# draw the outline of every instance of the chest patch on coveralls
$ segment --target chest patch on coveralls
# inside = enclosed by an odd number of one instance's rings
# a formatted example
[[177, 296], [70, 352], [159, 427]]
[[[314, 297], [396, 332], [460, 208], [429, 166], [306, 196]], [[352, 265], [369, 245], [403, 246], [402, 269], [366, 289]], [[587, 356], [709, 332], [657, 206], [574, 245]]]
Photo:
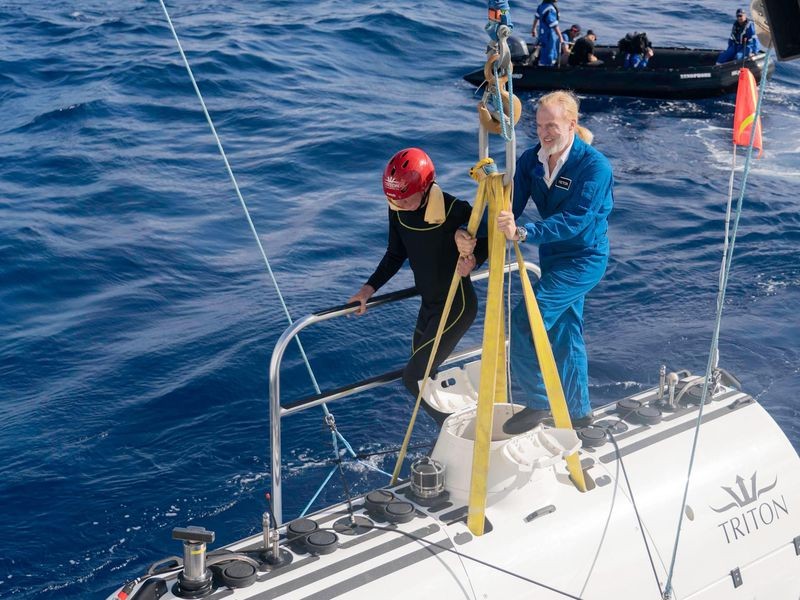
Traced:
[[569, 190], [571, 185], [571, 179], [564, 177], [558, 177], [554, 185], [560, 189]]

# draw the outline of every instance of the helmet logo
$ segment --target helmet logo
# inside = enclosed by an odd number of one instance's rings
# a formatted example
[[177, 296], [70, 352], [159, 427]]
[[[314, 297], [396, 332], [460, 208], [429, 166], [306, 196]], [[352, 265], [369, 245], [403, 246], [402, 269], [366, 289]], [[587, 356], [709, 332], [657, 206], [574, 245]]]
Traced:
[[402, 181], [390, 176], [385, 179], [384, 185], [387, 190], [398, 191], [402, 191], [406, 187], [403, 181]]
[[396, 153], [388, 163], [384, 172], [383, 181], [384, 192], [386, 196], [398, 200], [406, 198], [420, 192], [425, 192], [434, 179], [435, 173], [430, 157], [423, 151], [417, 148], [409, 148]]

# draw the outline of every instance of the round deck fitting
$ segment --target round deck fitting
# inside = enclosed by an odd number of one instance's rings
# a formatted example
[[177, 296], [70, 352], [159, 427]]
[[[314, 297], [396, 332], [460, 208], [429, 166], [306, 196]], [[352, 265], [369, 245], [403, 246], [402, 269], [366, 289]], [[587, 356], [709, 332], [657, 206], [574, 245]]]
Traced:
[[630, 413], [636, 410], [642, 406], [642, 404], [640, 401], [631, 399], [626, 397], [625, 399], [618, 401], [616, 405], [616, 411], [623, 415]]
[[301, 518], [295, 520], [288, 524], [286, 531], [287, 540], [289, 543], [300, 542], [308, 535], [317, 530], [319, 526], [315, 521], [305, 518]]
[[373, 529], [373, 522], [368, 518], [361, 516], [356, 516], [351, 519], [348, 515], [334, 522], [333, 527], [335, 531], [339, 534], [351, 536], [363, 534]]
[[395, 495], [391, 491], [385, 490], [376, 490], [365, 495], [365, 507], [368, 512], [375, 517], [380, 519], [385, 517], [384, 512], [386, 505], [395, 499]]
[[220, 575], [224, 584], [231, 588], [245, 588], [256, 582], [256, 568], [252, 565], [241, 560], [237, 560], [226, 566], [221, 571]]
[[585, 446], [592, 447], [597, 447], [601, 446], [606, 442], [607, 434], [605, 430], [592, 426], [579, 429], [576, 433], [579, 439], [583, 442]]
[[315, 531], [307, 536], [305, 539], [305, 546], [311, 553], [321, 555], [332, 553], [337, 548], [338, 542], [338, 537], [335, 533], [328, 531]]
[[651, 406], [645, 406], [636, 410], [634, 414], [636, 421], [643, 424], [652, 425], [657, 424], [661, 421], [662, 413], [659, 409]]
[[[703, 384], [697, 384], [687, 390], [683, 397], [687, 403], [695, 404], [699, 404], [702, 398]], [[713, 386], [709, 386], [704, 404], [709, 404], [713, 398]]]
[[410, 521], [414, 518], [415, 511], [414, 507], [411, 503], [402, 501], [393, 501], [386, 505], [384, 511], [386, 519], [394, 523], [405, 523]]

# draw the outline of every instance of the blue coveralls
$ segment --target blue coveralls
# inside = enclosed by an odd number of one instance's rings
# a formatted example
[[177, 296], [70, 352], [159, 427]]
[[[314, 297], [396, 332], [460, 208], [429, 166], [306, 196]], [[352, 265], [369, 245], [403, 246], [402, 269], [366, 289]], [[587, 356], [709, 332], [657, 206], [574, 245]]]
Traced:
[[761, 48], [760, 43], [756, 35], [754, 23], [748, 19], [744, 27], [740, 27], [738, 22], [734, 22], [731, 34], [728, 40], [728, 47], [719, 56], [716, 62], [719, 64], [735, 60], [740, 61], [745, 57], [759, 52]]
[[539, 62], [539, 66], [554, 66], [558, 64], [560, 53], [560, 41], [556, 31], [558, 24], [558, 17], [556, 8], [551, 2], [542, 2], [538, 7], [536, 13], [538, 19], [537, 38], [540, 45]]
[[625, 55], [624, 68], [642, 69], [646, 68], [649, 62], [649, 58], [644, 54], [632, 54], [628, 53]]
[[[610, 163], [602, 154], [581, 140], [576, 135], [567, 160], [548, 189], [544, 179], [544, 168], [538, 158], [539, 145], [524, 152], [518, 160], [514, 180], [513, 213], [518, 220], [530, 198], [535, 203], [542, 220], [524, 225], [528, 231], [527, 242], [538, 244], [542, 277], [533, 287], [553, 351], [571, 418], [585, 417], [591, 410], [588, 388], [588, 361], [583, 336], [583, 312], [585, 296], [601, 279], [606, 269], [609, 254], [608, 217], [613, 205], [613, 176]], [[519, 302], [512, 313], [510, 362], [515, 401], [537, 409], [550, 408], [536, 355], [524, 301]]]

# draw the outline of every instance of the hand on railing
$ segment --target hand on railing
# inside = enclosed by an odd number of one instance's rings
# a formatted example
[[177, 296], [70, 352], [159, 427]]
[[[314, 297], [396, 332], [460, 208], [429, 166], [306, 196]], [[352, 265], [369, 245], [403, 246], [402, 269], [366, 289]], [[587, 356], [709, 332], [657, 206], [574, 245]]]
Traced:
[[364, 284], [355, 295], [348, 299], [347, 304], [355, 302], [360, 302], [360, 307], [355, 312], [356, 315], [362, 315], [367, 311], [366, 305], [367, 301], [372, 297], [376, 290], [369, 284]]

